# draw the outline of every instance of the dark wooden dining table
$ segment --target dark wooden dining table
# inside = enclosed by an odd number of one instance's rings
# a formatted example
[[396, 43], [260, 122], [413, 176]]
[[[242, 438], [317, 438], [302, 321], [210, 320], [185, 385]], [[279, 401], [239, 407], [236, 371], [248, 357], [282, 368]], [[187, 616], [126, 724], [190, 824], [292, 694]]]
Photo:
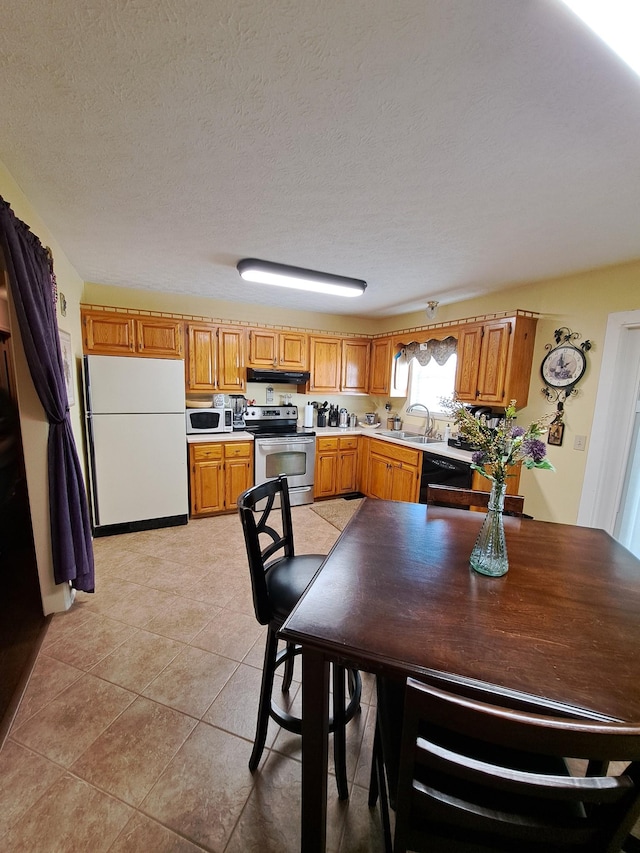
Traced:
[[325, 850], [326, 817], [329, 661], [338, 661], [365, 671], [403, 678], [414, 676], [455, 690], [476, 685], [499, 696], [520, 696], [550, 713], [556, 710], [602, 719], [640, 721], [640, 561], [603, 530], [517, 518], [504, 518], [510, 570], [502, 578], [481, 577], [469, 568], [469, 556], [485, 514], [434, 506], [365, 499], [281, 630], [284, 637], [302, 645], [303, 699], [301, 850], [305, 853], [320, 853]]

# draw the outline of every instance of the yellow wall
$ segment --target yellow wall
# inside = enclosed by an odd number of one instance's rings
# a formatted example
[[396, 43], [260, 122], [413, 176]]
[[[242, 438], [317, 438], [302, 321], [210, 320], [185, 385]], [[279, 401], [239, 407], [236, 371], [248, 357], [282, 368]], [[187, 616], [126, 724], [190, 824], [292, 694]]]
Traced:
[[[34, 389], [23, 351], [15, 315], [11, 309], [12, 342], [18, 383], [18, 400], [30, 504], [44, 614], [65, 609], [70, 603], [69, 587], [65, 584], [56, 585], [53, 580], [50, 540], [47, 468], [47, 447], [48, 425], [44, 412]], [[66, 317], [61, 316], [59, 299], [57, 308], [58, 326], [70, 333], [77, 359], [81, 356], [81, 334], [79, 308], [83, 282], [68, 261], [55, 239], [1, 162], [0, 164], [0, 194], [10, 205], [16, 216], [25, 222], [44, 245], [52, 249], [59, 291], [64, 293], [67, 304]], [[79, 363], [76, 359], [76, 404], [71, 409], [71, 419], [79, 454], [83, 454], [81, 414], [78, 377]]]
[[288, 326], [321, 331], [349, 333], [375, 334], [382, 330], [382, 321], [276, 308], [199, 297], [130, 289], [86, 282], [82, 301], [89, 304], [156, 311], [198, 316], [263, 325]]

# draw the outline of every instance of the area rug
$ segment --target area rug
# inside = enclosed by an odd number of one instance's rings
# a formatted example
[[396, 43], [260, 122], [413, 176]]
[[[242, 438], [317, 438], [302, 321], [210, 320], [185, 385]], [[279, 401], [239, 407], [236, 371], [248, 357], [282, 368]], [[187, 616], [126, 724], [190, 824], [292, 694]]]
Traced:
[[340, 497], [340, 499], [316, 502], [310, 507], [312, 510], [339, 530], [342, 531], [361, 503], [362, 498], [346, 500]]

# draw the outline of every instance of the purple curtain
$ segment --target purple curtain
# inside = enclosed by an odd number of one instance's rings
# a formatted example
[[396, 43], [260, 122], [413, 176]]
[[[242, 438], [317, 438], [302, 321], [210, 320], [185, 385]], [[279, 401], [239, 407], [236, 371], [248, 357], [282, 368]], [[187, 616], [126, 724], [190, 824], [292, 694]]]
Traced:
[[48, 471], [51, 531], [54, 578], [56, 583], [70, 582], [74, 588], [88, 592], [94, 592], [94, 567], [91, 532], [85, 487], [69, 416], [69, 410], [52, 289], [52, 271], [46, 251], [25, 223], [16, 218], [10, 207], [0, 195], [0, 241], [5, 257], [12, 294], [27, 360], [35, 388], [49, 421], [48, 452]]

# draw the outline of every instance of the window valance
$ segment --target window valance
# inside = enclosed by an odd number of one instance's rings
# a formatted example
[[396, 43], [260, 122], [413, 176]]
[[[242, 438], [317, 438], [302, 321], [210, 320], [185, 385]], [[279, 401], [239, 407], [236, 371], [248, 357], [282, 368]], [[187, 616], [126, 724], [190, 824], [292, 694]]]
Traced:
[[421, 366], [426, 366], [433, 357], [438, 365], [443, 366], [449, 358], [449, 357], [457, 352], [457, 339], [451, 336], [442, 340], [432, 339], [425, 342], [412, 342], [406, 345], [403, 349], [404, 355], [408, 362], [415, 357]]

